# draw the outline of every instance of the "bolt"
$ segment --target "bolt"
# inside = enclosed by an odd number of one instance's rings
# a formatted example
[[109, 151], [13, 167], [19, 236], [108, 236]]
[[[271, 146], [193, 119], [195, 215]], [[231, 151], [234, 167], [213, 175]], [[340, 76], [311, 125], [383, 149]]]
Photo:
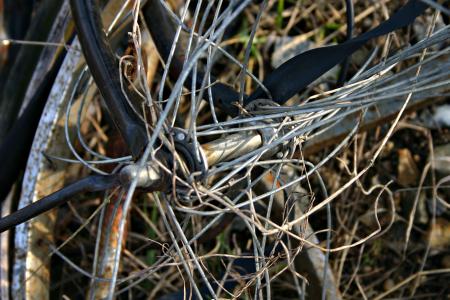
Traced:
[[183, 141], [185, 138], [185, 134], [181, 132], [178, 132], [175, 137], [178, 141]]

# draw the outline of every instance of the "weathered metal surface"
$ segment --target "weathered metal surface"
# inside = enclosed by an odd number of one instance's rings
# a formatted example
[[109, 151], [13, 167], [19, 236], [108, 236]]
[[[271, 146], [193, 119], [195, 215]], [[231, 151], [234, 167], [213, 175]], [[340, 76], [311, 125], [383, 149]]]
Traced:
[[[43, 154], [50, 151], [53, 155], [66, 156], [68, 151], [65, 145], [63, 133], [63, 116], [65, 106], [70, 96], [77, 68], [81, 58], [79, 51], [70, 51], [65, 59], [51, 92], [39, 124], [28, 160], [23, 182], [19, 206], [21, 208], [62, 187], [64, 183], [64, 168], [60, 168], [56, 165], [49, 165]], [[48, 256], [50, 252], [49, 245], [52, 240], [53, 227], [55, 220], [55, 210], [16, 227], [15, 244], [15, 256], [13, 270], [12, 295], [14, 299], [47, 299], [49, 295], [49, 261]], [[77, 39], [72, 43], [72, 47], [79, 47]]]
[[[63, 128], [64, 124], [63, 115], [73, 87], [74, 81], [80, 71], [80, 65], [83, 60], [78, 42], [76, 38], [71, 45], [51, 92], [39, 124], [28, 160], [23, 182], [21, 198], [19, 204], [20, 208], [43, 197], [62, 187], [64, 183], [64, 169], [54, 165], [50, 165], [47, 161], [42, 154], [48, 152], [61, 157], [67, 156], [68, 150], [65, 144]], [[28, 223], [22, 224], [16, 227], [15, 244], [15, 259], [13, 269], [12, 295], [14, 299], [49, 299], [49, 283], [50, 273], [48, 256], [50, 252], [49, 244], [52, 240], [53, 230], [56, 214], [56, 210], [38, 217]], [[54, 25], [55, 32], [53, 36], [56, 40], [69, 30], [67, 17], [68, 1], [64, 1], [58, 21]], [[115, 1], [110, 1], [103, 14], [103, 20], [105, 24], [110, 24], [122, 5]], [[40, 70], [36, 70], [33, 77], [35, 80], [38, 73], [43, 71], [51, 61], [40, 61], [38, 67], [42, 66]], [[56, 30], [60, 25], [67, 28], [61, 31]], [[120, 20], [119, 23], [123, 29], [125, 23]], [[69, 123], [70, 126], [75, 124]]]
[[[123, 212], [123, 203], [124, 199], [116, 193], [116, 194], [112, 196], [112, 201], [108, 203], [105, 209], [105, 215], [102, 221], [102, 226], [99, 250], [99, 257], [95, 275], [97, 278], [108, 279], [112, 279], [116, 255], [119, 247], [124, 247], [126, 239], [123, 239], [123, 244], [119, 246], [117, 237], [119, 232], [119, 227]], [[109, 281], [94, 281], [90, 288], [89, 297], [93, 296], [93, 299], [106, 299], [109, 293], [110, 283]]]

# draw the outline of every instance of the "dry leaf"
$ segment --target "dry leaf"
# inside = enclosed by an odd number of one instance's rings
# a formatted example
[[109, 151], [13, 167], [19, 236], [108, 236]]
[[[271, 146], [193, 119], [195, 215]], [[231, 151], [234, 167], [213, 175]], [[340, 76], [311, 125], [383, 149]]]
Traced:
[[434, 250], [447, 249], [450, 245], [450, 222], [442, 218], [438, 218], [437, 220], [436, 218], [436, 223], [429, 229], [428, 234], [429, 241], [431, 249]]
[[419, 176], [419, 170], [409, 149], [404, 148], [398, 150], [399, 159], [398, 170], [398, 183], [403, 186], [413, 186], [417, 184]]

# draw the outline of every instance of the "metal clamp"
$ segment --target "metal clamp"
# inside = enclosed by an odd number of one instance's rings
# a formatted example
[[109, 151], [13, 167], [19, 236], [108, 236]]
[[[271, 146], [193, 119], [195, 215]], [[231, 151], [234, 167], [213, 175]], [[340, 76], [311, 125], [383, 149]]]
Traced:
[[[201, 147], [195, 147], [194, 143], [189, 141], [187, 133], [183, 130], [179, 128], [173, 128], [172, 134], [174, 138], [175, 148], [182, 158], [186, 164], [188, 168], [191, 173], [195, 173], [200, 172], [202, 176], [207, 173], [208, 167], [206, 156]], [[198, 152], [198, 155], [195, 154]]]

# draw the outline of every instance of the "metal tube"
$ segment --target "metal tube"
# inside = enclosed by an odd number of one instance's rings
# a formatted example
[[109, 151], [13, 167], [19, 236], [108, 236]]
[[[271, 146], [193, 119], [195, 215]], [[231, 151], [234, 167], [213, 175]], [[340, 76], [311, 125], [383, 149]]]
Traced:
[[203, 144], [201, 147], [204, 153], [207, 160], [208, 166], [211, 166], [218, 163], [235, 158], [248, 153], [262, 146], [263, 142], [262, 136], [256, 131], [250, 132], [244, 132], [231, 135], [227, 135], [226, 137], [215, 140], [209, 143]]

